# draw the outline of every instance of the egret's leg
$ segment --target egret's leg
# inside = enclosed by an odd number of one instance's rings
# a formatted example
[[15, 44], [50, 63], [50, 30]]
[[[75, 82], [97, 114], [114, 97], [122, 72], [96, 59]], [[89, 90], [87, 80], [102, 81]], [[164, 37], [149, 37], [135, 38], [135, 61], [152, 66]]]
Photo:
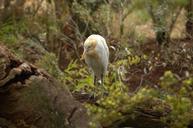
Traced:
[[94, 85], [98, 84], [97, 83], [97, 79], [95, 75], [94, 76]]
[[104, 86], [104, 78], [102, 77], [104, 77], [102, 73], [101, 76], [101, 85]]
[[108, 93], [106, 89], [105, 90], [104, 80], [104, 76], [105, 75], [101, 74], [101, 83], [103, 90], [103, 95], [102, 93], [103, 97], [108, 95]]
[[[95, 95], [96, 91], [94, 88], [93, 93], [92, 91], [89, 97], [91, 99], [95, 99]], [[95, 75], [93, 73], [93, 80], [94, 78], [93, 82], [96, 87], [97, 81], [97, 79]]]

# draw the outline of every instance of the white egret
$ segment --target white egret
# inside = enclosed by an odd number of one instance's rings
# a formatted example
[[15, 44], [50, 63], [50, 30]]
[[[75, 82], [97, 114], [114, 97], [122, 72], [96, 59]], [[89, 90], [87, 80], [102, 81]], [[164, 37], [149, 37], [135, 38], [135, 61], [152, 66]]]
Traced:
[[99, 81], [101, 82], [99, 83], [103, 85], [105, 73], [106, 73], [109, 61], [109, 49], [105, 40], [102, 36], [94, 34], [92, 34], [85, 40], [84, 45], [84, 51], [82, 57], [82, 59], [84, 59], [86, 63], [91, 69], [93, 71], [94, 79], [94, 85], [96, 85]]

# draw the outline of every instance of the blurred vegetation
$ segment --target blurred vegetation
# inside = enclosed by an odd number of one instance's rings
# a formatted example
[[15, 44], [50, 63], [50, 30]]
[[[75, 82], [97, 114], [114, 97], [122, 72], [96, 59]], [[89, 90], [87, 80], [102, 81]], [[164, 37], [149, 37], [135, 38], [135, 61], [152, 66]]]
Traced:
[[[92, 118], [90, 125], [94, 128], [99, 125], [95, 122], [99, 122], [105, 127], [135, 127], [126, 122], [133, 120], [134, 124], [137, 123], [139, 117], [144, 114], [149, 115], [165, 126], [173, 128], [186, 128], [192, 123], [193, 117], [192, 107], [193, 107], [193, 46], [192, 42], [193, 28], [192, 14], [193, 8], [193, 4], [191, 0], [129, 0], [62, 0], [64, 1], [56, 0], [39, 0], [35, 1], [29, 0], [16, 0], [12, 2], [9, 0], [0, 2], [1, 7], [0, 12], [0, 42], [8, 47], [21, 58], [31, 62], [47, 71], [54, 77], [69, 88], [75, 98], [84, 104]], [[93, 85], [93, 78], [87, 66], [79, 60], [83, 50], [83, 42], [92, 32], [104, 36], [110, 49], [110, 62], [108, 72], [105, 78], [105, 88]]]

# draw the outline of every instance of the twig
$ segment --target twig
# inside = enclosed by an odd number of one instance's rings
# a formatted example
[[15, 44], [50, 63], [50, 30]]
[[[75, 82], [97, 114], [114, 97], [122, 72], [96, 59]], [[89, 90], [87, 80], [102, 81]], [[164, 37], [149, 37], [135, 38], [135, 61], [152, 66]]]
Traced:
[[41, 0], [38, 5], [38, 6], [34, 12], [33, 15], [33, 17], [36, 15], [42, 5], [42, 4], [44, 0]]

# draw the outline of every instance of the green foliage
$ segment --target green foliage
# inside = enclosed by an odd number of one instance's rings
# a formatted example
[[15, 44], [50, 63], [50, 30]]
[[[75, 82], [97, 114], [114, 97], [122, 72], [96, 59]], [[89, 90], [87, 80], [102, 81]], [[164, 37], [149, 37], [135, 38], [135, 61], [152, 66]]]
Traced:
[[140, 18], [141, 24], [149, 20], [150, 18], [146, 10], [144, 9], [140, 9], [142, 10], [136, 10], [135, 13], [137, 16], [138, 17]]
[[0, 42], [4, 44], [19, 58], [23, 58], [23, 55], [21, 51], [19, 51], [18, 47], [20, 46], [23, 39], [22, 34], [26, 32], [26, 28], [27, 29], [25, 20], [22, 20], [18, 22], [11, 21], [7, 21], [7, 23], [1, 24], [0, 25]]
[[79, 15], [79, 17], [83, 20], [88, 21], [86, 20], [90, 20], [91, 17], [90, 16], [91, 10], [88, 8], [87, 8], [84, 6], [80, 4], [76, 1], [74, 1], [72, 7], [73, 10], [75, 14]]
[[58, 64], [58, 60], [56, 56], [54, 55], [56, 54], [51, 53], [47, 53], [38, 61], [37, 61], [36, 65], [37, 65], [42, 68], [44, 69], [53, 76], [59, 80], [62, 81], [62, 80], [64, 76], [63, 72], [59, 69]]
[[[126, 50], [127, 55], [126, 58], [115, 62], [114, 64], [110, 64], [109, 67], [109, 71], [106, 77], [105, 78], [105, 87], [99, 86], [94, 86], [93, 83], [93, 79], [92, 72], [90, 71], [88, 71], [88, 67], [84, 66], [83, 68], [82, 65], [78, 64], [77, 60], [73, 60], [69, 63], [67, 67], [64, 71], [64, 76], [62, 81], [64, 81], [67, 86], [68, 84], [68, 86], [72, 92], [77, 92], [95, 95], [96, 96], [102, 96], [105, 91], [109, 92], [114, 91], [115, 87], [114, 89], [115, 85], [111, 83], [113, 83], [117, 84], [118, 87], [124, 89], [125, 88], [122, 82], [121, 82], [124, 77], [126, 72], [125, 73], [124, 66], [126, 69], [130, 68], [130, 66], [139, 64], [141, 62], [141, 58], [139, 56], [135, 55], [133, 55]], [[107, 77], [110, 76], [112, 77]]]
[[3, 25], [2, 25], [0, 29], [0, 37], [3, 42], [8, 43], [6, 44], [10, 46], [16, 43], [17, 42], [17, 38], [15, 34], [14, 34], [16, 30], [14, 25], [10, 23], [8, 23]]
[[77, 62], [77, 60], [73, 60], [75, 61], [71, 61], [68, 66], [64, 71], [65, 77], [65, 82], [69, 87], [72, 92], [90, 93], [92, 93], [94, 87], [93, 83], [93, 79], [91, 75], [88, 73], [86, 69], [82, 67], [80, 69], [80, 67]]
[[162, 119], [164, 120], [162, 121], [167, 122], [167, 121], [169, 122], [169, 126], [172, 128], [187, 128], [188, 124], [189, 124], [192, 117], [191, 108], [192, 110], [192, 104], [189, 98], [187, 98], [180, 96], [176, 96], [166, 95], [165, 100], [165, 102], [169, 104], [171, 111], [167, 117]]
[[183, 86], [180, 91], [181, 95], [183, 95], [190, 98], [192, 101], [193, 99], [193, 78], [191, 77], [188, 78], [184, 80], [183, 81]]
[[172, 84], [173, 85], [178, 82], [178, 81], [174, 75], [171, 71], [166, 71], [162, 77], [160, 79], [160, 85], [162, 88], [163, 89], [164, 89], [170, 92], [171, 91], [176, 91], [172, 88]]
[[19, 48], [21, 44], [21, 43], [23, 40], [24, 39], [22, 35], [25, 33], [26, 33], [27, 29], [26, 21], [23, 19], [21, 19], [21, 20], [17, 22], [9, 20], [8, 22], [7, 20], [7, 23], [0, 24], [0, 42], [1, 42], [7, 46], [18, 58], [23, 59], [23, 54], [21, 50], [20, 52], [18, 48]]
[[184, 79], [183, 84], [186, 86], [192, 86], [193, 82], [193, 78], [189, 78], [185, 80]]
[[[88, 104], [87, 105], [87, 106], [90, 110], [90, 114], [93, 113], [91, 114], [96, 114], [96, 118], [101, 118], [99, 119], [104, 120], [104, 122], [108, 121], [112, 121], [112, 119], [118, 116], [119, 117], [120, 117], [120, 113], [117, 113], [116, 110], [123, 101], [127, 101], [125, 100], [123, 100], [128, 98], [125, 92], [122, 91], [122, 88], [119, 87], [121, 83], [120, 82], [116, 82], [116, 83], [107, 89], [111, 90], [108, 95], [109, 95], [109, 96], [102, 98], [96, 102], [102, 107], [98, 107], [94, 105]], [[110, 118], [109, 120], [107, 119]]]
[[162, 118], [162, 120], [166, 123], [172, 128], [186, 128], [192, 118], [191, 113], [192, 115], [192, 103], [189, 97], [187, 97], [187, 93], [189, 93], [187, 87], [192, 84], [192, 78], [189, 78], [183, 81], [178, 90], [175, 89], [175, 85], [176, 87], [178, 82], [179, 85], [179, 81], [171, 71], [166, 71], [162, 77], [160, 79], [160, 83], [161, 87], [165, 90], [165, 94], [164, 92], [163, 97], [164, 102], [168, 104], [170, 106], [170, 110], [169, 114], [165, 117]]
[[[74, 1], [73, 3], [72, 10], [77, 16], [77, 17], [81, 19], [81, 20], [86, 26], [83, 31], [84, 32], [86, 32], [90, 31], [92, 33], [99, 33], [103, 35], [107, 35], [110, 31], [109, 30], [111, 27], [111, 21], [113, 17], [113, 13], [109, 4], [98, 4], [98, 2], [97, 1], [93, 1], [81, 2]], [[82, 26], [78, 27], [81, 28], [81, 27]], [[83, 34], [85, 33], [81, 33]]]
[[[160, 90], [150, 89], [142, 87], [138, 91], [134, 93], [129, 95], [128, 93], [128, 89], [122, 82], [118, 81], [115, 82], [111, 84], [107, 82], [105, 86], [107, 90], [108, 94], [108, 96], [102, 97], [98, 99], [96, 103], [98, 105], [89, 104], [85, 104], [88, 109], [89, 116], [90, 115], [92, 115], [93, 119], [94, 120], [90, 123], [91, 127], [95, 128], [96, 126], [95, 122], [100, 122], [105, 126], [109, 126], [114, 122], [119, 120], [123, 120], [129, 116], [132, 116], [129, 118], [135, 118], [138, 114], [133, 112], [139, 107], [137, 106], [139, 106], [145, 109], [146, 108], [150, 109], [152, 105], [152, 109], [159, 112], [164, 113], [169, 110], [168, 114], [161, 119], [164, 123], [172, 128], [186, 128], [192, 118], [191, 114], [192, 114], [191, 110], [192, 104], [191, 100], [183, 94], [187, 93], [187, 89], [181, 89], [180, 88], [178, 92], [182, 92], [182, 90], [183, 90], [183, 93], [179, 93], [172, 91], [171, 91], [173, 87], [171, 85], [175, 84], [178, 82], [174, 75], [171, 71], [166, 71], [163, 77], [160, 78], [161, 88], [165, 90], [165, 91], [160, 93]], [[190, 85], [193, 81], [190, 79], [183, 81], [186, 85]], [[127, 114], [130, 113], [129, 115]]]
[[16, 23], [14, 21], [10, 21], [6, 23], [0, 25], [0, 35], [1, 41], [4, 41], [2, 42], [7, 43], [8, 46], [14, 46], [14, 44], [18, 43], [18, 39], [19, 39], [18, 35], [21, 33], [25, 32], [26, 30], [26, 24], [24, 20], [22, 20]]
[[114, 89], [109, 90], [109, 95], [106, 97], [102, 98], [97, 101], [97, 107], [96, 105], [86, 104], [87, 109], [88, 107], [89, 115], [93, 115], [91, 116], [94, 117], [93, 122], [91, 122], [91, 127], [93, 127], [94, 128], [95, 126], [94, 122], [99, 121], [105, 126], [109, 126], [112, 122], [125, 118], [124, 115], [126, 113], [131, 113], [130, 116], [133, 116], [132, 113], [134, 114], [133, 112], [136, 108], [137, 106], [146, 102], [149, 100], [151, 100], [154, 93], [154, 91], [150, 89], [143, 88], [134, 94], [130, 96], [128, 95], [126, 87], [125, 89], [120, 88], [120, 84], [122, 83], [117, 82], [112, 85], [112, 87], [110, 87]]
[[188, 0], [174, 0], [172, 1], [168, 0], [168, 4], [169, 3], [174, 6], [178, 5], [182, 6], [186, 6], [188, 4]]
[[72, 92], [78, 92], [91, 94], [94, 93], [94, 88], [96, 88], [93, 84], [93, 80], [92, 75], [90, 75], [86, 69], [87, 68], [83, 68], [78, 65], [77, 60], [73, 60], [69, 63], [67, 67], [63, 72], [59, 69], [58, 65], [57, 61], [58, 63], [57, 57], [52, 53], [48, 53], [42, 57], [36, 64], [37, 65], [42, 68], [44, 69], [53, 76], [65, 85], [67, 85]]

